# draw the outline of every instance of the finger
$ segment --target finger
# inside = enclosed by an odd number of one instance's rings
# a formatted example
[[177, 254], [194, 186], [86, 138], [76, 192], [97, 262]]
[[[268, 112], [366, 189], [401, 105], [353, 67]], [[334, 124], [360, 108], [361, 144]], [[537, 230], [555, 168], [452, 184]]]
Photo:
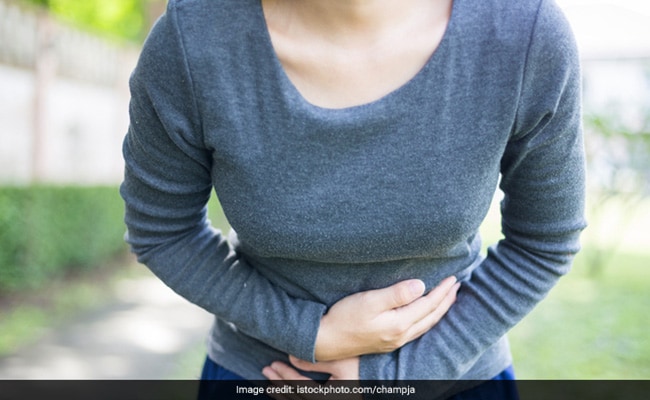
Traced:
[[[308, 386], [309, 384], [318, 385], [313, 380], [301, 374], [296, 370], [287, 364], [280, 362], [275, 362], [266, 367], [262, 371], [263, 375], [272, 382], [273, 385], [278, 386], [283, 382], [300, 381], [306, 381]], [[275, 393], [269, 394], [267, 389], [267, 395], [269, 395], [276, 400], [293, 400], [304, 399], [303, 396], [296, 394], [286, 394]]]
[[272, 370], [272, 375], [278, 377], [278, 379], [291, 381], [292, 380], [309, 380], [311, 379], [299, 373], [297, 370], [286, 364], [281, 362], [273, 362], [270, 367], [266, 367], [263, 371], [269, 368]]
[[437, 303], [436, 308], [439, 307], [440, 303], [451, 293], [456, 293], [460, 285], [456, 278], [452, 276], [443, 280], [443, 281], [426, 295], [422, 299], [430, 299], [432, 303]]
[[275, 381], [282, 380], [282, 378], [274, 369], [269, 366], [263, 368], [262, 373], [267, 379], [271, 381]]
[[[281, 387], [284, 383], [285, 379], [273, 369], [269, 365], [262, 370], [262, 374], [271, 382], [271, 387]], [[280, 393], [276, 393], [275, 391], [266, 389], [265, 392], [267, 396], [275, 400], [293, 400], [297, 398], [291, 397]]]
[[[266, 366], [268, 367], [263, 368], [262, 373], [270, 382], [271, 386], [277, 386], [281, 385], [283, 380], [281, 376], [274, 370], [270, 366]], [[271, 398], [275, 400], [289, 400], [283, 396], [279, 394], [266, 394]]]
[[418, 338], [427, 332], [437, 324], [449, 310], [455, 301], [456, 300], [457, 292], [460, 287], [460, 283], [456, 283], [434, 310], [428, 315], [423, 318], [412, 326], [407, 333], [407, 343]]
[[445, 299], [448, 294], [453, 290], [454, 292], [458, 289], [453, 289], [456, 283], [456, 278], [453, 276], [445, 279], [425, 296], [422, 297], [403, 307], [394, 310], [395, 314], [395, 317], [403, 321], [408, 325], [409, 324], [413, 325], [427, 317], [437, 309]]
[[290, 355], [289, 359], [292, 365], [301, 370], [305, 371], [326, 373], [331, 374], [335, 373], [337, 369], [336, 367], [337, 363], [335, 362], [319, 362], [313, 363], [303, 360], [299, 359], [294, 356]]
[[358, 379], [359, 362], [357, 357], [348, 359], [332, 361], [312, 363], [297, 358], [293, 356], [288, 356], [293, 366], [304, 371], [319, 372], [329, 374], [331, 380], [341, 380], [339, 379], [351, 380]]
[[399, 282], [386, 288], [364, 292], [370, 306], [377, 311], [382, 312], [404, 306], [411, 303], [422, 296], [425, 290], [425, 285], [423, 281], [416, 279], [412, 279]]
[[292, 355], [289, 355], [289, 360], [292, 365], [299, 369], [306, 371], [316, 371], [315, 367], [319, 364], [322, 364], [320, 363], [312, 363], [298, 358]]

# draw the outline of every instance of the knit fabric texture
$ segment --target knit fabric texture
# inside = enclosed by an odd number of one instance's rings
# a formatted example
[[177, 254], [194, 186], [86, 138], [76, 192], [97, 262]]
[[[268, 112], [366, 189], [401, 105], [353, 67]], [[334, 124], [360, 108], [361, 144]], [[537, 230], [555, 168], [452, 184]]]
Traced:
[[[130, 127], [124, 142], [125, 178], [120, 190], [126, 204], [127, 241], [140, 260], [177, 293], [217, 316], [208, 342], [211, 359], [247, 379], [263, 379], [261, 368], [290, 354], [313, 361], [315, 340], [321, 317], [334, 302], [355, 292], [385, 287], [407, 278], [421, 278], [430, 289], [452, 274], [463, 282], [457, 300], [445, 317], [424, 336], [391, 353], [361, 356], [361, 379], [490, 379], [512, 362], [505, 334], [526, 315], [570, 268], [584, 224], [584, 161], [581, 126], [579, 62], [574, 40], [565, 18], [552, 0], [455, 0], [449, 25], [439, 47], [421, 70], [406, 84], [374, 102], [341, 109], [321, 108], [306, 101], [288, 79], [272, 47], [259, 0], [170, 0], [166, 14], [157, 22], [147, 40], [131, 80]], [[501, 205], [503, 239], [482, 256], [478, 231], [498, 186], [505, 193]], [[233, 231], [228, 235], [212, 228], [206, 217], [206, 203], [214, 188]]]

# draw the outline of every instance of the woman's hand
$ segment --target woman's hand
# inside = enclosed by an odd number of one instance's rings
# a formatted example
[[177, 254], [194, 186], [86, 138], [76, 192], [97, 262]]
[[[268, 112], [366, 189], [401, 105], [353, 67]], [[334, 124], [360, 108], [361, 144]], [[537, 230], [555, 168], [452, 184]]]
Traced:
[[[333, 385], [332, 381], [338, 381], [345, 380], [347, 385], [354, 385], [359, 379], [359, 358], [357, 357], [336, 361], [311, 363], [289, 356], [291, 366], [281, 362], [275, 362], [263, 369], [262, 373], [267, 378], [275, 385], [282, 387], [284, 383], [301, 381], [305, 383], [295, 386], [296, 392], [289, 394], [276, 394], [271, 390], [267, 389], [267, 393], [272, 398], [276, 400], [302, 400], [323, 399], [323, 394], [317, 390], [320, 384], [301, 374], [296, 368], [305, 371], [319, 372], [331, 375], [329, 379], [323, 386]], [[361, 400], [364, 398], [358, 394], [350, 393], [345, 395], [345, 398], [352, 400], [357, 399]], [[308, 388], [315, 389], [309, 393]], [[298, 387], [304, 389], [299, 392]]]
[[454, 302], [460, 283], [452, 276], [444, 280], [424, 297], [425, 285], [421, 280], [408, 280], [397, 283], [387, 288], [356, 293], [342, 299], [333, 305], [322, 318], [316, 341], [315, 355], [320, 365], [325, 365], [324, 361], [344, 360], [365, 354], [382, 353], [391, 352], [416, 339], [431, 329], [445, 314]]
[[295, 368], [305, 371], [318, 372], [329, 374], [330, 376], [329, 380], [359, 380], [359, 358], [356, 357], [335, 361], [311, 363], [307, 361], [301, 360], [293, 356], [289, 356], [292, 367], [286, 364], [278, 361], [264, 368], [262, 372], [264, 376], [271, 380], [297, 381], [298, 380], [311, 380], [298, 372]]

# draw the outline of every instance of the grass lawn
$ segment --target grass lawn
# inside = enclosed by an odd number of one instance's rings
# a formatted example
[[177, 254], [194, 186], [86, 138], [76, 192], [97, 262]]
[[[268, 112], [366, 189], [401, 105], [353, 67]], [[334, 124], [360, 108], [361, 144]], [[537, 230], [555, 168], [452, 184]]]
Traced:
[[[650, 319], [648, 309], [650, 303], [650, 235], [646, 230], [650, 223], [650, 200], [639, 203], [632, 208], [615, 200], [607, 204], [598, 215], [588, 215], [589, 226], [582, 235], [583, 250], [576, 258], [573, 269], [527, 317], [510, 332], [516, 376], [521, 379], [650, 379]], [[481, 231], [486, 243], [493, 243], [500, 237], [497, 197]], [[595, 260], [604, 260], [602, 265], [594, 267]]]
[[510, 337], [517, 376], [522, 379], [650, 379], [650, 339], [648, 309], [650, 302], [650, 255], [642, 254], [618, 253], [615, 264], [608, 265], [598, 274], [594, 276], [585, 263], [586, 257], [578, 257], [573, 271], [563, 278], [546, 299], [527, 317], [511, 331]]

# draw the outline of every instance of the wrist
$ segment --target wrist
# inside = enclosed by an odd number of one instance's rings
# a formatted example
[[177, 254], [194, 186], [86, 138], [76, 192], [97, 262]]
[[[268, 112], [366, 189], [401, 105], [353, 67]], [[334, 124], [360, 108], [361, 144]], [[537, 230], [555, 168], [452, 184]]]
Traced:
[[332, 356], [332, 342], [333, 342], [329, 321], [326, 314], [321, 317], [320, 324], [317, 334], [316, 338], [315, 347], [315, 359], [318, 361], [330, 361]]
[[337, 328], [336, 323], [332, 321], [331, 317], [326, 314], [321, 318], [320, 326], [317, 333], [315, 347], [315, 356], [316, 360], [321, 362], [330, 361], [336, 361], [356, 356], [359, 354], [354, 354], [351, 341], [345, 339], [341, 334], [341, 327]]

